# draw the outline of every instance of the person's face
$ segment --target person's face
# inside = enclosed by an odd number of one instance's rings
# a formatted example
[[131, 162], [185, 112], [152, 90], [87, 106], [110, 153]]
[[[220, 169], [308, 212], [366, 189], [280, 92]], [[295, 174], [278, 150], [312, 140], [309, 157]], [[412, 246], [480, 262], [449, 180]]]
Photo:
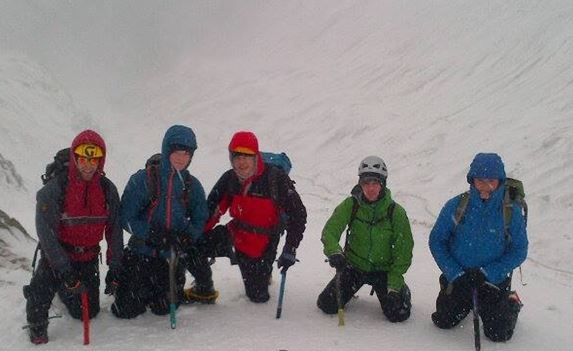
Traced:
[[100, 158], [91, 158], [80, 156], [78, 156], [76, 160], [77, 160], [77, 167], [81, 178], [86, 181], [90, 181], [93, 177], [99, 165]]
[[373, 180], [368, 180], [370, 181], [361, 182], [360, 185], [362, 189], [363, 193], [367, 200], [372, 202], [377, 200], [379, 196], [382, 189], [382, 185], [379, 181]]
[[486, 200], [490, 198], [492, 192], [496, 190], [498, 187], [500, 182], [499, 179], [476, 178], [474, 178], [474, 185], [477, 190], [478, 190], [481, 199]]
[[240, 179], [246, 179], [254, 175], [255, 171], [255, 155], [242, 154], [238, 154], [233, 156], [232, 161], [232, 166], [234, 170]]
[[183, 150], [177, 150], [175, 151], [174, 151], [170, 154], [169, 159], [170, 163], [175, 170], [180, 171], [181, 171], [187, 168], [191, 160], [191, 154], [189, 151]]

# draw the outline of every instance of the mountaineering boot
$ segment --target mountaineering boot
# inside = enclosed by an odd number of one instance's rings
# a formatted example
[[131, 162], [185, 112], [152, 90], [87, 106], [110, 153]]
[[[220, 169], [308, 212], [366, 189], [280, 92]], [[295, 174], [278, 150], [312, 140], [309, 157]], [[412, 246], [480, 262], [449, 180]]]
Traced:
[[37, 345], [42, 344], [46, 344], [48, 341], [47, 327], [48, 325], [47, 323], [43, 323], [41, 324], [31, 325], [29, 328], [29, 334], [30, 340], [32, 343]]
[[193, 303], [214, 304], [219, 295], [218, 291], [214, 289], [213, 284], [209, 285], [194, 285], [188, 289], [184, 289], [182, 303], [186, 304]]

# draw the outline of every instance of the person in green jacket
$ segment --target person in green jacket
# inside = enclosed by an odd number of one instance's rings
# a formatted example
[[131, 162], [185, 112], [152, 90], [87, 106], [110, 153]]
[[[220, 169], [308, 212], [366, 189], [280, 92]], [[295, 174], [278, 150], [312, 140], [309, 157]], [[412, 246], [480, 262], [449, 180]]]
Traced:
[[[409, 220], [403, 207], [392, 200], [390, 189], [386, 187], [388, 172], [383, 160], [376, 156], [368, 156], [361, 162], [358, 170], [359, 182], [352, 191], [352, 195], [338, 205], [324, 226], [321, 239], [324, 246], [324, 252], [331, 266], [336, 269], [336, 274], [319, 296], [317, 302], [318, 307], [327, 314], [336, 314], [365, 283], [371, 285], [379, 300], [384, 314], [390, 322], [402, 322], [409, 318], [411, 307], [411, 295], [403, 276], [411, 265], [413, 245], [413, 240]], [[339, 241], [346, 227], [346, 244], [341, 248]]]

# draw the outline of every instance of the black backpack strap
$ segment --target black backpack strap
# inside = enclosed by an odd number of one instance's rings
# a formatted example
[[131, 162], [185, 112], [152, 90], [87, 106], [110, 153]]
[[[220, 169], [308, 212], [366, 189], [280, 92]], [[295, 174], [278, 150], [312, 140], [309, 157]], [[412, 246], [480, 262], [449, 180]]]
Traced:
[[270, 196], [272, 200], [275, 204], [278, 204], [279, 198], [279, 174], [277, 173], [281, 172], [278, 168], [272, 165], [265, 164], [267, 165], [265, 165], [268, 169], [268, 180], [270, 192]]
[[147, 176], [146, 179], [148, 188], [150, 192], [149, 197], [149, 203], [147, 207], [149, 218], [151, 218], [153, 211], [158, 204], [160, 193], [159, 170], [157, 165], [146, 165], [146, 168], [145, 168]]
[[191, 174], [187, 171], [183, 173], [184, 180], [183, 197], [183, 201], [185, 206], [186, 212], [189, 208], [189, 206], [191, 195], [192, 186], [193, 180]]
[[393, 228], [394, 219], [393, 221], [394, 212], [396, 207], [396, 203], [397, 202], [393, 201], [392, 202], [389, 206], [387, 212], [387, 218], [389, 219], [392, 226]]
[[360, 206], [357, 198], [353, 196], [352, 197], [353, 204], [349, 221], [347, 225], [346, 233], [344, 250], [346, 249], [349, 239], [351, 231], [351, 228], [356, 217], [357, 212]]

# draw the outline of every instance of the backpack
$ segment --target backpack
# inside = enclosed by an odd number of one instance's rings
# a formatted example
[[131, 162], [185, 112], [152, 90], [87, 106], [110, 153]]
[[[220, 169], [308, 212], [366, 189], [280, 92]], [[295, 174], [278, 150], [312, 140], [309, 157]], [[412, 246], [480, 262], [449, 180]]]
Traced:
[[45, 172], [41, 177], [43, 185], [45, 185], [52, 179], [57, 177], [64, 172], [64, 175], [67, 171], [69, 163], [69, 156], [70, 148], [65, 148], [58, 151], [54, 157], [54, 161], [46, 165]]
[[272, 165], [284, 171], [288, 175], [292, 168], [292, 164], [288, 156], [283, 152], [279, 153], [265, 152], [261, 152], [261, 156], [265, 164]]
[[[161, 157], [161, 153], [156, 153], [148, 158], [145, 164], [145, 168], [147, 176], [146, 181], [149, 189], [153, 189], [151, 194], [149, 194], [150, 199], [148, 207], [149, 213], [155, 209], [159, 202], [159, 197], [161, 193], [159, 177], [159, 168]], [[183, 199], [186, 210], [188, 208], [190, 197], [190, 192], [192, 184], [192, 178], [189, 172], [182, 172], [184, 178]]]
[[[512, 178], [507, 178], [504, 185], [503, 214], [506, 245], [511, 244], [511, 236], [509, 229], [512, 219], [512, 209], [515, 203], [520, 207], [524, 216], [526, 226], [527, 226], [528, 208], [525, 197], [524, 187], [522, 181]], [[455, 225], [454, 228], [454, 232], [458, 224], [462, 221], [469, 202], [469, 190], [460, 195], [461, 197], [457, 208], [456, 208], [454, 220]]]

